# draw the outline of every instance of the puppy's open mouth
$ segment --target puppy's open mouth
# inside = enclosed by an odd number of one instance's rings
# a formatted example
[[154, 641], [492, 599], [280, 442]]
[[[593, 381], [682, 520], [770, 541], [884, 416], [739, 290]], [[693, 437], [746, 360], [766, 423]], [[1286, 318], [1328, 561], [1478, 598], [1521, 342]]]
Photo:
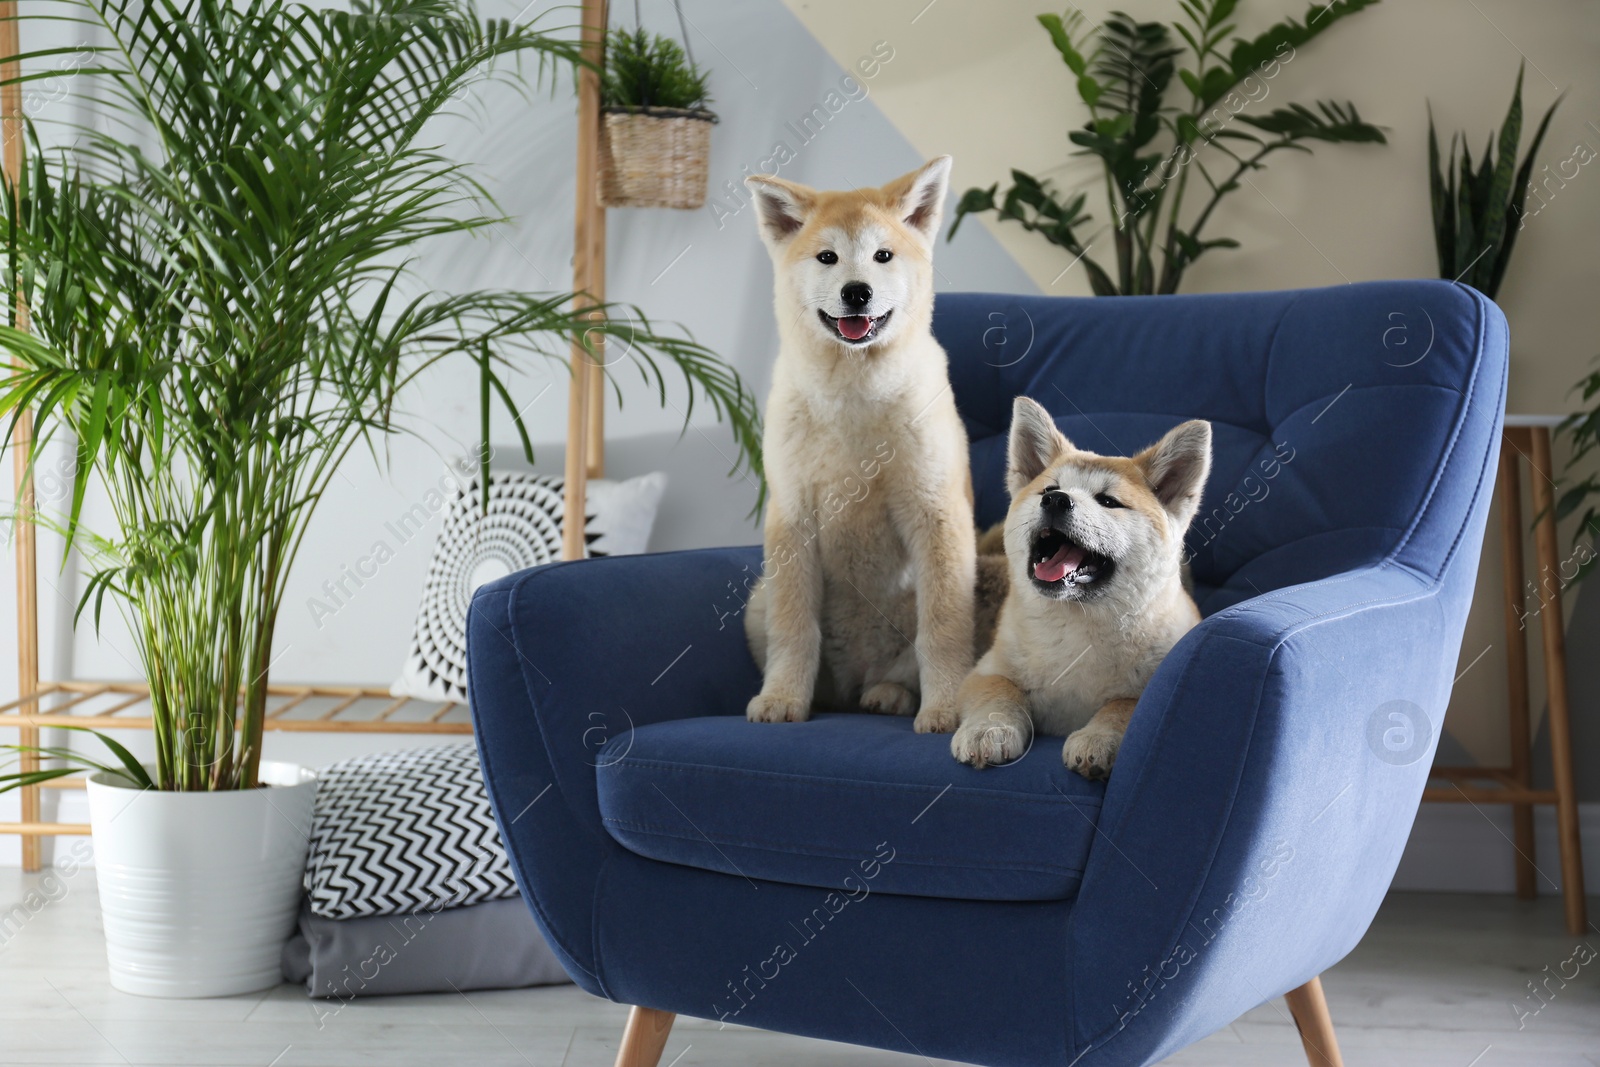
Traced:
[[833, 317], [818, 309], [819, 318], [842, 340], [847, 344], [858, 345], [871, 343], [892, 315], [892, 309], [877, 317], [859, 316]]
[[1110, 558], [1088, 550], [1057, 530], [1049, 529], [1039, 532], [1032, 541], [1029, 558], [1031, 575], [1035, 586], [1048, 595], [1060, 597], [1074, 590], [1084, 590], [1107, 579], [1115, 565]]

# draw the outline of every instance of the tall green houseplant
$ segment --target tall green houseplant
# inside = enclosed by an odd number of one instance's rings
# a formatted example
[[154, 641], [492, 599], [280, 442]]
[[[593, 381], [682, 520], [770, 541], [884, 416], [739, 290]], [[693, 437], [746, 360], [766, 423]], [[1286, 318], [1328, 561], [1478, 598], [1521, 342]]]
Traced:
[[[1239, 248], [1236, 239], [1208, 236], [1205, 229], [1219, 203], [1264, 167], [1266, 158], [1285, 149], [1310, 153], [1312, 143], [1386, 143], [1382, 130], [1362, 120], [1353, 103], [1292, 104], [1256, 115], [1245, 109], [1270, 97], [1275, 80], [1300, 47], [1377, 0], [1331, 0], [1311, 5], [1303, 22], [1287, 18], [1252, 38], [1233, 37], [1238, 0], [1177, 0], [1184, 17], [1171, 23], [1139, 20], [1117, 11], [1092, 28], [1080, 11], [1037, 16], [1071, 76], [1076, 93], [1089, 112], [1089, 123], [1069, 133], [1069, 140], [1100, 165], [1109, 220], [1093, 234], [1084, 192], [1063, 200], [1051, 183], [1019, 170], [1011, 170], [1012, 186], [968, 189], [957, 206], [950, 237], [967, 215], [993, 212], [1058, 245], [1083, 264], [1095, 295], [1136, 295], [1177, 292], [1187, 269], [1210, 250]], [[1197, 211], [1185, 211], [1185, 197], [1192, 183], [1203, 198]], [[1112, 259], [1107, 260], [1099, 233], [1109, 228]], [[1172, 90], [1183, 103], [1168, 102]]]
[[1447, 158], [1442, 158], [1430, 106], [1429, 136], [1430, 194], [1440, 277], [1469, 285], [1495, 300], [1525, 218], [1526, 200], [1532, 177], [1535, 158], [1560, 98], [1547, 109], [1519, 166], [1517, 159], [1523, 123], [1522, 87], [1524, 71], [1520, 66], [1512, 100], [1497, 136], [1491, 133], [1478, 165], [1474, 164], [1465, 133], [1452, 135]]
[[[125, 607], [150, 689], [157, 752], [152, 786], [167, 790], [228, 790], [256, 785], [274, 630], [287, 579], [316, 507], [346, 454], [395, 430], [396, 402], [423, 371], [446, 359], [467, 360], [528, 440], [504, 378], [531, 359], [564, 359], [573, 336], [594, 344], [609, 334], [657, 389], [672, 371], [733, 427], [744, 461], [757, 466], [758, 416], [752, 395], [713, 352], [622, 307], [599, 324], [572, 308], [572, 295], [499, 290], [407, 296], [407, 268], [430, 238], [483, 231], [502, 219], [469, 170], [426, 140], [427, 124], [469, 85], [487, 77], [522, 82], [525, 66], [542, 79], [581, 59], [575, 39], [519, 23], [483, 20], [466, 0], [372, 0], [341, 11], [268, 0], [73, 0], [37, 6], [35, 18], [73, 21], [103, 41], [82, 73], [96, 74], [115, 118], [108, 132], [79, 128], [74, 149], [42, 152], [36, 136], [25, 176], [0, 192], [4, 224], [4, 287], [29, 309], [26, 331], [12, 306], [0, 343], [13, 362], [0, 378], [0, 416], [33, 408], [43, 430], [28, 459], [35, 460], [52, 431], [70, 433], [79, 457], [72, 501], [61, 516], [20, 516], [58, 524], [94, 561], [85, 601], [97, 619], [107, 595]], [[104, 486], [118, 529], [93, 538], [79, 526], [91, 475]], [[42, 49], [21, 58], [49, 76], [53, 53]], [[153, 132], [153, 152], [122, 138], [139, 126]]]

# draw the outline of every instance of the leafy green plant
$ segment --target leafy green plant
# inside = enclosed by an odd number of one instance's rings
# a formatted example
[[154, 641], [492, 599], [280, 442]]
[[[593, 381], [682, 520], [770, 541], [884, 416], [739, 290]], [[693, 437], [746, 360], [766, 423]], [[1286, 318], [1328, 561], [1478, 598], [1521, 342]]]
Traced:
[[602, 91], [602, 106], [607, 108], [704, 110], [709, 106], [708, 75], [696, 66], [677, 42], [663, 35], [653, 35], [640, 27], [632, 31], [614, 28], [608, 35]]
[[[1177, 292], [1187, 268], [1212, 249], [1240, 247], [1233, 238], [1207, 238], [1203, 232], [1218, 204], [1263, 166], [1267, 156], [1286, 150], [1310, 152], [1312, 143], [1387, 143], [1382, 130], [1362, 120], [1354, 105], [1323, 102], [1312, 108], [1294, 103], [1257, 116], [1243, 113], [1259, 86], [1265, 88], [1299, 47], [1377, 0], [1332, 0], [1311, 6], [1304, 23], [1288, 18], [1253, 38], [1232, 38], [1237, 0], [1178, 0], [1185, 18], [1171, 23], [1141, 22], [1118, 11], [1093, 28], [1079, 11], [1037, 16], [1074, 79], [1077, 94], [1090, 112], [1090, 122], [1068, 135], [1079, 155], [1097, 158], [1102, 172], [1115, 260], [1109, 269], [1091, 252], [1099, 237], [1085, 233], [1094, 218], [1085, 211], [1087, 192], [1063, 198], [1050, 183], [1014, 168], [1011, 185], [1002, 195], [998, 185], [967, 190], [957, 206], [950, 237], [966, 215], [993, 211], [1067, 250], [1083, 263], [1095, 295], [1130, 295]], [[1186, 214], [1184, 200], [1193, 173], [1199, 175], [1209, 193], [1197, 211]], [[1182, 107], [1166, 102], [1175, 76], [1189, 97]], [[1201, 153], [1208, 147], [1217, 150], [1209, 164]]]
[[64, 726], [59, 729], [91, 734], [98, 738], [118, 761], [114, 764], [103, 763], [79, 751], [64, 747], [8, 745], [0, 746], [0, 751], [10, 751], [14, 758], [29, 753], [58, 761], [69, 765], [0, 774], [0, 792], [36, 785], [78, 773], [83, 768], [120, 776], [140, 789], [153, 789], [157, 787], [148, 770], [132, 753], [108, 734], [82, 727]]
[[1523, 69], [1520, 65], [1512, 101], [1497, 138], [1492, 132], [1479, 163], [1475, 168], [1464, 132], [1452, 136], [1448, 160], [1442, 160], [1430, 106], [1429, 113], [1430, 190], [1435, 238], [1441, 278], [1463, 281], [1494, 300], [1502, 281], [1521, 225], [1535, 157], [1560, 98], [1545, 112], [1520, 167], [1517, 162], [1523, 119], [1522, 98]]
[[[759, 419], [753, 398], [733, 371], [699, 343], [658, 329], [628, 306], [574, 309], [572, 295], [499, 290], [408, 296], [409, 265], [429, 238], [484, 231], [502, 219], [468, 170], [423, 139], [427, 123], [480, 78], [526, 85], [582, 59], [572, 38], [524, 24], [482, 20], [466, 0], [374, 0], [343, 11], [269, 0], [36, 0], [27, 18], [76, 21], [110, 38], [85, 68], [123, 123], [77, 130], [74, 148], [45, 153], [30, 126], [30, 163], [18, 184], [0, 187], [4, 287], [28, 309], [27, 330], [11, 300], [0, 346], [12, 359], [0, 375], [0, 417], [35, 409], [42, 429], [27, 458], [31, 466], [54, 433], [68, 432], [77, 446], [77, 479], [63, 517], [26, 513], [18, 519], [56, 525], [89, 555], [93, 568], [79, 614], [92, 602], [97, 626], [106, 596], [125, 609], [150, 690], [159, 789], [218, 790], [256, 786], [274, 631], [287, 579], [313, 514], [341, 462], [358, 444], [373, 452], [398, 425], [396, 404], [423, 372], [447, 359], [467, 359], [480, 379], [486, 425], [492, 397], [501, 400], [526, 444], [527, 435], [504, 378], [533, 359], [565, 360], [573, 339], [633, 365], [664, 398], [669, 368], [733, 427], [742, 460], [759, 473]], [[79, 526], [91, 477], [102, 485], [118, 530], [98, 538]], [[23, 54], [21, 81], [51, 75], [48, 50]], [[117, 135], [148, 128], [153, 151]]]
[[[1594, 551], [1593, 541], [1600, 532], [1600, 512], [1590, 500], [1600, 493], [1600, 476], [1593, 471], [1594, 457], [1600, 451], [1600, 372], [1597, 368], [1573, 386], [1573, 392], [1580, 392], [1585, 410], [1570, 416], [1559, 425], [1557, 433], [1570, 439], [1571, 452], [1558, 485], [1561, 491], [1555, 503], [1555, 517], [1558, 523], [1583, 510], [1573, 537], [1573, 546], [1588, 545], [1591, 551], [1580, 563], [1572, 581], [1581, 581], [1589, 575], [1600, 558]], [[1582, 479], [1574, 483], [1567, 481], [1573, 472], [1584, 467], [1590, 468]]]

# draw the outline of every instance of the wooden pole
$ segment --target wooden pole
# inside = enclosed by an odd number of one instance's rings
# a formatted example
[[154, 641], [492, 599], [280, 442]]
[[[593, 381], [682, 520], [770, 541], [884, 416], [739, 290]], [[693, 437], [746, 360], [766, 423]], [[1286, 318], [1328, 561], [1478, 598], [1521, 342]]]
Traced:
[[[15, 553], [17, 581], [18, 697], [32, 696], [38, 689], [39, 658], [36, 553], [36, 530], [30, 518], [35, 504], [34, 486], [28, 467], [28, 454], [32, 446], [33, 428], [31, 412], [24, 408], [17, 420], [12, 440], [16, 493]], [[20, 35], [16, 0], [0, 0], [0, 78], [11, 82], [0, 89], [0, 135], [4, 136], [3, 167], [5, 180], [14, 187], [22, 178], [25, 149], [21, 85], [13, 81], [19, 74]], [[41, 837], [36, 833], [24, 833], [21, 838], [21, 860], [24, 871], [37, 871], [41, 864]], [[40, 824], [40, 790], [36, 787], [20, 789], [21, 824]], [[37, 727], [19, 727], [18, 743], [23, 746], [38, 745], [41, 736]], [[23, 750], [19, 770], [25, 772], [39, 768], [38, 756]], [[19, 328], [27, 329], [27, 312], [18, 293], [17, 322]]]
[[1586, 905], [1576, 793], [1573, 771], [1561, 590], [1560, 559], [1553, 505], [1553, 468], [1549, 427], [1532, 427], [1532, 498], [1539, 517], [1535, 537], [1542, 605], [1541, 616], [1553, 776], [1557, 797], [1557, 824], [1567, 930], [1574, 936], [1582, 935], [1587, 927]]
[[[601, 363], [593, 363], [591, 370], [591, 379], [589, 387], [589, 410], [587, 420], [587, 476], [592, 479], [604, 477], [604, 452], [605, 373]], [[597, 203], [594, 214], [591, 269], [588, 289], [596, 300], [603, 302], [606, 298], [606, 209]]]
[[[598, 68], [603, 61], [606, 0], [583, 0], [582, 32], [585, 52], [595, 67], [582, 69], [579, 76], [574, 259], [574, 289], [579, 295], [575, 306], [580, 310], [596, 303], [597, 267], [603, 267], [604, 213], [598, 202], [597, 184], [600, 125], [600, 79]], [[590, 469], [590, 444], [598, 439], [598, 431], [589, 429], [596, 402], [590, 395], [598, 391], [598, 365], [577, 338], [572, 344], [564, 498], [563, 557], [571, 561], [585, 556], [586, 483]]]
[[[1511, 775], [1522, 789], [1531, 788], [1531, 737], [1525, 616], [1534, 607], [1527, 603], [1523, 582], [1524, 575], [1519, 445], [1528, 445], [1525, 429], [1508, 428], [1502, 445], [1499, 468], [1499, 486], [1503, 548], [1503, 573], [1511, 769]], [[1532, 805], [1513, 804], [1516, 894], [1521, 899], [1534, 899], [1536, 892], [1535, 843]]]

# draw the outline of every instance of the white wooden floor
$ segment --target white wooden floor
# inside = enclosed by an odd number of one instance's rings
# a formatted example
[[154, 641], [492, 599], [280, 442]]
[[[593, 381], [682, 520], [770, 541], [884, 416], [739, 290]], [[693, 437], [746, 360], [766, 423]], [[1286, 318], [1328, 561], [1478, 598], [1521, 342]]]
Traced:
[[[354, 1001], [320, 1022], [302, 989], [284, 985], [262, 994], [206, 1001], [161, 1001], [119, 994], [107, 986], [92, 871], [54, 889], [55, 899], [19, 924], [11, 907], [40, 885], [38, 877], [0, 869], [0, 1064], [120, 1064], [252, 1067], [466, 1065], [478, 1067], [611, 1067], [625, 1010], [569, 987]], [[1570, 973], [1577, 940], [1563, 933], [1558, 903], [1549, 899], [1526, 905], [1506, 897], [1396, 894], [1389, 899], [1363, 945], [1324, 979], [1348, 1067], [1600, 1067], [1600, 958], [1586, 966], [1519, 1030], [1512, 1004], [1524, 1004], [1529, 979], [1549, 968]], [[912, 1057], [680, 1018], [663, 1058], [663, 1067], [910, 1067], [927, 1062]], [[1306, 1064], [1282, 1001], [1259, 1007], [1222, 1032], [1166, 1061], [1196, 1067], [1301, 1067]], [[1600, 950], [1600, 928], [1582, 940]]]

